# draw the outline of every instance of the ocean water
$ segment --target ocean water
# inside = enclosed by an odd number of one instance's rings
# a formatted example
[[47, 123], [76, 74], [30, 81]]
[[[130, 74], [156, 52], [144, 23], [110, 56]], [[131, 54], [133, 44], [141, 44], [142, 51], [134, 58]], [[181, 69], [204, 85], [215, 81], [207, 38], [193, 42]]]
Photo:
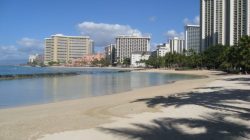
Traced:
[[75, 99], [114, 94], [140, 88], [151, 86], [160, 85], [168, 83], [179, 80], [199, 78], [197, 76], [183, 75], [172, 74], [152, 73], [126, 72], [120, 72], [118, 70], [95, 68], [44, 68], [12, 66], [0, 66], [0, 75], [17, 74], [28, 74], [62, 72], [77, 72], [80, 74], [75, 76], [53, 77], [49, 77], [29, 78], [25, 79], [5, 80], [0, 80], [0, 108], [6, 108], [39, 104]]

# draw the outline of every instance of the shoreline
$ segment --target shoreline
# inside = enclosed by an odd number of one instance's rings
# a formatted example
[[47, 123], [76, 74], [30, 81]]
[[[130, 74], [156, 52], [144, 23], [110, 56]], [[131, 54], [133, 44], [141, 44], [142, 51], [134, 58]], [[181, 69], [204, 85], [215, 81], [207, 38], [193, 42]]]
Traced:
[[[81, 99], [63, 101], [59, 102], [28, 106], [15, 108], [3, 109], [0, 110], [0, 138], [7, 139], [9, 136], [14, 139], [18, 138], [25, 139], [36, 139], [46, 134], [50, 134], [72, 130], [78, 130], [97, 127], [99, 125], [113, 122], [112, 117], [120, 117], [122, 118], [130, 114], [138, 114], [146, 112], [160, 112], [160, 107], [152, 108], [148, 108], [144, 103], [131, 103], [134, 101], [143, 98], [149, 98], [157, 96], [169, 96], [177, 94], [181, 94], [206, 85], [206, 84], [215, 80], [221, 76], [214, 75], [219, 72], [205, 71], [200, 71], [198, 74], [197, 71], [184, 71], [176, 73], [188, 74], [205, 75], [209, 77], [207, 78], [188, 80], [183, 80], [168, 84], [156, 86], [141, 88], [117, 94], [85, 98]], [[169, 72], [166, 70], [143, 70], [142, 72]]]

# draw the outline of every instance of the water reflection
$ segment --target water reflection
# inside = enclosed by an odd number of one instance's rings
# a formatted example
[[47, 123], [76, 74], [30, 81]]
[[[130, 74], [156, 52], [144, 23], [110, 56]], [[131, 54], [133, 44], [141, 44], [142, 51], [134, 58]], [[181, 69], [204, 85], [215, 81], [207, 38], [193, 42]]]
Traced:
[[88, 74], [84, 74], [76, 76], [57, 77], [47, 78], [38, 78], [30, 79], [12, 80], [0, 81], [0, 108], [19, 106], [25, 105], [46, 103], [72, 99], [82, 98], [94, 96], [98, 96], [117, 93], [127, 91], [138, 88], [163, 84], [169, 82], [184, 79], [196, 78], [194, 76], [182, 75], [165, 74], [153, 73], [144, 73], [128, 72], [126, 73], [106, 73]]

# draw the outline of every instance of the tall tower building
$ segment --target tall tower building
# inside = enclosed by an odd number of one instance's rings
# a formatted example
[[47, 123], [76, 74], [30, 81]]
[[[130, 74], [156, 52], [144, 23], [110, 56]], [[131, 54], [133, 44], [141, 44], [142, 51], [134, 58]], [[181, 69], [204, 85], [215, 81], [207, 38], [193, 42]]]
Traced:
[[116, 37], [116, 58], [117, 62], [124, 62], [122, 61], [126, 58], [131, 58], [131, 54], [134, 52], [146, 52], [150, 50], [150, 37], [131, 36], [130, 36], [120, 36]]
[[201, 20], [200, 19], [201, 25], [201, 50], [204, 51], [207, 47], [212, 46], [217, 44], [221, 44], [225, 45], [226, 43], [226, 1], [228, 0], [201, 0], [201, 12], [200, 16]]
[[250, 35], [250, 1], [248, 0], [201, 0], [200, 5], [201, 3], [200, 25], [201, 23], [201, 50], [204, 51], [207, 47], [218, 44], [227, 45], [232, 45], [236, 44], [243, 35]]
[[197, 53], [200, 53], [200, 26], [198, 25], [186, 25], [185, 28], [185, 50], [187, 50], [187, 51], [191, 49]]
[[89, 37], [85, 36], [70, 36], [56, 35], [52, 35], [51, 38], [45, 38], [45, 52], [44, 63], [47, 64], [50, 62], [68, 63], [70, 61], [74, 59], [81, 58], [85, 55], [94, 53], [93, 52], [93, 42]]
[[236, 44], [243, 35], [250, 35], [250, 1], [248, 0], [228, 0], [228, 6], [230, 9], [227, 13], [231, 14], [229, 15], [228, 16], [229, 20], [228, 21], [230, 22], [229, 29], [229, 42], [230, 40], [229, 44], [232, 45]]

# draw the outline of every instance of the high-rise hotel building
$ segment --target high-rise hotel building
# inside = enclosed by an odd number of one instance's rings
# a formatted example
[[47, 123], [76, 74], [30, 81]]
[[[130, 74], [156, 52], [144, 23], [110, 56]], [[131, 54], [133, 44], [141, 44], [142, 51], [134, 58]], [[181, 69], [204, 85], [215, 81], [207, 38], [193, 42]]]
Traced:
[[201, 12], [200, 16], [201, 20], [200, 19], [201, 25], [201, 50], [204, 51], [207, 47], [219, 44], [225, 45], [226, 43], [226, 1], [228, 0], [201, 0]]
[[207, 47], [218, 44], [227, 45], [232, 45], [236, 44], [243, 35], [250, 35], [250, 23], [249, 25], [250, 17], [250, 0], [201, 0], [201, 12], [200, 16], [201, 32], [201, 50], [204, 51]]
[[150, 50], [150, 37], [131, 36], [130, 36], [120, 36], [116, 37], [116, 61], [122, 63], [125, 58], [131, 58], [131, 54], [134, 52], [146, 52]]
[[192, 50], [197, 53], [200, 53], [200, 26], [198, 25], [186, 25], [185, 28], [185, 50]]
[[52, 35], [51, 38], [45, 38], [45, 52], [44, 63], [47, 64], [50, 62], [68, 63], [72, 60], [74, 59], [81, 58], [85, 55], [94, 53], [93, 52], [93, 41], [87, 36], [72, 36], [56, 35]]
[[228, 27], [229, 29], [228, 33], [229, 37], [229, 44], [232, 45], [237, 43], [238, 41], [242, 36], [243, 35], [250, 35], [250, 0], [227, 0], [229, 9], [227, 12], [228, 14], [229, 12], [228, 18], [228, 22], [230, 23]]

